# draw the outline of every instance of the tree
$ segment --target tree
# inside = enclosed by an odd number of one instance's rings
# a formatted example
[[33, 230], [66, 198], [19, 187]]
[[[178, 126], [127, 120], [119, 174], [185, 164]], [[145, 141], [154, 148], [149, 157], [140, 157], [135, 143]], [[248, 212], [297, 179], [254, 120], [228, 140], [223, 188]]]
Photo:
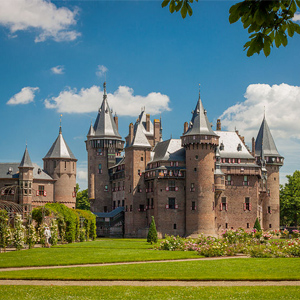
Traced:
[[281, 186], [280, 193], [280, 208], [281, 224], [288, 226], [297, 226], [300, 222], [300, 171], [296, 171], [291, 175], [287, 175], [288, 181], [284, 186]]
[[258, 230], [256, 231], [261, 231], [261, 226], [257, 217], [254, 225], [254, 229]]
[[156, 227], [154, 219], [154, 216], [152, 216], [152, 220], [150, 225], [147, 237], [147, 242], [152, 244], [153, 243], [157, 243], [158, 240]]
[[[247, 56], [251, 56], [255, 53], [260, 53], [262, 49], [266, 57], [270, 55], [272, 45], [274, 44], [278, 49], [282, 44], [285, 48], [288, 42], [287, 36], [292, 37], [296, 31], [296, 33], [300, 34], [300, 25], [294, 22], [293, 18], [297, 10], [297, 7], [300, 8], [300, 0], [276, 0], [272, 1], [254, 0], [245, 0], [232, 5], [229, 11], [229, 20], [230, 24], [234, 23], [241, 19], [244, 29], [248, 28], [249, 40], [244, 46], [244, 50], [247, 50]], [[171, 13], [180, 11], [182, 18], [186, 18], [187, 12], [191, 17], [193, 12], [190, 4], [195, 0], [164, 0], [162, 3], [162, 7], [169, 5], [169, 9]]]
[[79, 209], [86, 210], [90, 210], [90, 204], [88, 194], [88, 189], [87, 189], [80, 191], [79, 190], [79, 186], [80, 185], [76, 184], [76, 208]]

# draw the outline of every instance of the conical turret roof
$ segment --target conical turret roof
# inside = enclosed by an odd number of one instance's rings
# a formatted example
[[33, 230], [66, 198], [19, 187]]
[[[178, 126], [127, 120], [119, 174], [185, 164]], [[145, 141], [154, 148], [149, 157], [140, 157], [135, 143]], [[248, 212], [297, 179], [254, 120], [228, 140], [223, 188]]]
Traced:
[[190, 125], [187, 131], [183, 136], [192, 135], [206, 135], [217, 136], [217, 135], [213, 130], [209, 121], [207, 117], [206, 110], [204, 110], [202, 102], [199, 93], [199, 98], [197, 102], [195, 110], [192, 112], [193, 114], [190, 124]]
[[119, 133], [116, 125], [113, 118], [112, 113], [109, 107], [107, 100], [106, 87], [106, 83], [104, 83], [104, 91], [102, 104], [100, 108], [95, 122], [94, 125], [95, 136], [105, 138], [112, 138], [121, 139], [121, 137]]
[[93, 126], [91, 123], [89, 131], [87, 135], [88, 136], [94, 136], [95, 135], [95, 131]]
[[146, 147], [151, 147], [147, 138], [143, 130], [144, 128], [141, 122], [137, 126], [133, 139], [131, 146]]
[[261, 156], [270, 156], [281, 157], [276, 147], [275, 143], [268, 125], [265, 117], [265, 115], [256, 139], [255, 146], [255, 151], [256, 155]]
[[25, 167], [34, 168], [34, 167], [31, 161], [27, 147], [27, 145], [21, 162], [19, 166], [20, 167]]
[[44, 158], [63, 158], [76, 159], [74, 155], [68, 146], [63, 137], [61, 128], [60, 126], [59, 134], [57, 138], [51, 147], [47, 154]]

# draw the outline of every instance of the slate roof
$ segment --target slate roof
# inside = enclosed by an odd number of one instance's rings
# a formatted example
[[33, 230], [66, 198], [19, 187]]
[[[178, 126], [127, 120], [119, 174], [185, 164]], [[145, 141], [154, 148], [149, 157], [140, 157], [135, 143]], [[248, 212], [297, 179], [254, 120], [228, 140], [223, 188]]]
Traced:
[[94, 215], [96, 215], [96, 217], [107, 218], [111, 218], [115, 216], [121, 212], [124, 211], [124, 207], [117, 207], [117, 208], [110, 212], [104, 213], [106, 212], [102, 212], [96, 213], [98, 212], [93, 212]]
[[119, 133], [116, 125], [113, 118], [112, 113], [109, 107], [107, 100], [106, 87], [106, 83], [104, 83], [104, 91], [102, 104], [100, 108], [95, 122], [94, 125], [95, 136], [105, 138], [105, 137], [110, 138], [120, 139], [121, 141], [121, 137]]
[[87, 135], [88, 136], [94, 136], [95, 135], [95, 131], [93, 125], [91, 124], [89, 131]]
[[255, 146], [255, 153], [257, 156], [261, 156], [263, 150], [263, 156], [270, 156], [281, 157], [277, 149], [273, 138], [265, 117], [264, 117], [256, 139]]
[[[219, 137], [219, 154], [221, 158], [238, 158], [249, 159], [253, 159], [253, 157], [249, 152], [239, 137], [236, 132], [222, 131], [215, 131], [215, 132]], [[225, 150], [221, 150], [220, 146], [222, 145], [223, 143], [224, 149]], [[238, 148], [239, 144], [241, 146], [239, 151], [238, 152]]]
[[44, 158], [65, 158], [76, 159], [74, 155], [63, 138], [61, 130], [60, 130], [57, 138]]
[[27, 145], [21, 162], [19, 166], [20, 167], [24, 167], [33, 168], [33, 167], [29, 154], [27, 147]]
[[153, 136], [154, 134], [154, 128], [153, 124], [151, 120], [150, 121], [149, 131], [146, 130], [146, 112], [143, 110], [139, 116], [138, 121], [137, 123], [136, 121], [136, 125], [141, 123], [143, 126], [143, 131], [146, 136]]
[[0, 178], [19, 178], [19, 167], [20, 163], [0, 163]]
[[145, 147], [151, 147], [145, 134], [143, 129], [144, 127], [141, 122], [137, 126], [136, 130], [134, 134], [133, 140], [130, 146]]
[[[18, 163], [0, 163], [0, 179], [7, 178], [14, 178], [18, 179], [19, 177], [19, 168], [18, 168], [20, 164]], [[32, 164], [33, 170], [33, 179], [40, 179], [49, 180], [53, 180], [53, 178], [51, 177], [36, 164], [34, 163]], [[11, 169], [11, 173], [10, 171]]]
[[157, 143], [151, 154], [151, 159], [149, 163], [151, 162], [162, 161], [185, 161], [185, 150], [181, 145], [181, 140], [179, 139], [170, 139], [165, 141]]
[[190, 135], [206, 135], [217, 136], [217, 135], [213, 130], [209, 121], [208, 120], [206, 112], [203, 107], [203, 105], [199, 94], [199, 97], [195, 110], [192, 112], [193, 114], [189, 127], [186, 133], [183, 134], [183, 136]]

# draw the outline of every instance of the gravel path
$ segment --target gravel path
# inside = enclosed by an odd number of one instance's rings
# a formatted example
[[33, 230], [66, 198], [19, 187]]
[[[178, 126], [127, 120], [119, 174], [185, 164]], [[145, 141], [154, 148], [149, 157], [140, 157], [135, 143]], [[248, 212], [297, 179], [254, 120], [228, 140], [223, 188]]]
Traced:
[[198, 258], [188, 259], [166, 260], [143, 261], [123, 262], [108, 263], [88, 264], [67, 265], [55, 266], [42, 266], [22, 267], [18, 267], [0, 268], [0, 272], [3, 271], [12, 271], [27, 270], [48, 269], [68, 268], [87, 267], [111, 266], [116, 265], [124, 265], [137, 264], [158, 263], [179, 262], [187, 261], [216, 260], [232, 259], [239, 258], [248, 258], [247, 256], [241, 255], [240, 256], [218, 257]]
[[222, 287], [229, 286], [300, 286], [300, 281], [68, 281], [40, 280], [0, 280], [0, 285], [22, 285], [45, 286], [176, 286], [189, 287], [212, 286], [218, 286]]

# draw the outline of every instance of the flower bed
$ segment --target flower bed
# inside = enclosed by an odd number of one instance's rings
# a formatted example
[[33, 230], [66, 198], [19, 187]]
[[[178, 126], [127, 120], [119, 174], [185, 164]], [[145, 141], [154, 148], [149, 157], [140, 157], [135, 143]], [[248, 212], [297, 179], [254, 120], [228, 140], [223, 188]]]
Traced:
[[272, 231], [264, 232], [253, 229], [250, 233], [242, 229], [237, 230], [228, 230], [222, 233], [222, 238], [208, 237], [201, 235], [196, 239], [184, 238], [166, 235], [164, 239], [157, 248], [158, 250], [181, 251], [196, 251], [199, 255], [207, 257], [226, 256], [232, 256], [241, 253], [254, 257], [300, 257], [300, 245], [299, 232], [295, 232], [293, 236], [298, 238], [279, 240], [280, 235], [280, 231]]

